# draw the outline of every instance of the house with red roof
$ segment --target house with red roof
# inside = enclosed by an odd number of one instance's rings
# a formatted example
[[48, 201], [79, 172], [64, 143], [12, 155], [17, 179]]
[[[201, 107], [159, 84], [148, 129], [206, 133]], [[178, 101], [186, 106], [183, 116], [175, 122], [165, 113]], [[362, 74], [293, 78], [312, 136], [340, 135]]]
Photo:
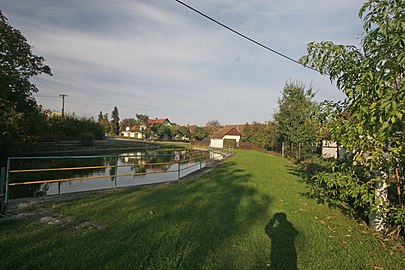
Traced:
[[[121, 136], [134, 138], [139, 139], [145, 139], [147, 136], [148, 130], [150, 130], [154, 126], [158, 124], [164, 126], [173, 126], [173, 125], [168, 118], [157, 118], [153, 119], [148, 119], [147, 121], [148, 125], [135, 125], [131, 127], [127, 127], [125, 131], [121, 131]], [[168, 139], [167, 135], [163, 138]], [[156, 139], [155, 136], [154, 139]]]
[[174, 125], [170, 122], [168, 118], [157, 118], [153, 119], [149, 119], [147, 120], [150, 128], [154, 126], [155, 124], [159, 124], [165, 126], [170, 126]]

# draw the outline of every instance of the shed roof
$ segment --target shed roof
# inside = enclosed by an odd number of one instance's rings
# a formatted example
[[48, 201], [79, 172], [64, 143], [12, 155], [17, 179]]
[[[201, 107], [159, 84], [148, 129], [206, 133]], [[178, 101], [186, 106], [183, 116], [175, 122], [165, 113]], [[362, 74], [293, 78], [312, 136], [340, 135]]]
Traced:
[[222, 139], [223, 138], [227, 135], [241, 136], [240, 132], [238, 132], [236, 128], [232, 127], [224, 127], [216, 132], [210, 137], [213, 138], [218, 138]]

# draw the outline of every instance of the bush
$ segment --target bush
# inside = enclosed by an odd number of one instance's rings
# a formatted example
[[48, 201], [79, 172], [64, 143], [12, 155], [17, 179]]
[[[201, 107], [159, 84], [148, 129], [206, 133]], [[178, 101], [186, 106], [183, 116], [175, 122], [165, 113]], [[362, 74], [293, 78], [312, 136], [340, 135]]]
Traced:
[[93, 135], [93, 139], [102, 139], [104, 136], [104, 131], [102, 126], [100, 123], [96, 123], [93, 119], [85, 118], [78, 118], [74, 116], [66, 116], [65, 118], [57, 117], [52, 117], [48, 119], [48, 131], [56, 140], [73, 139], [80, 139], [81, 135], [85, 133], [89, 133]]

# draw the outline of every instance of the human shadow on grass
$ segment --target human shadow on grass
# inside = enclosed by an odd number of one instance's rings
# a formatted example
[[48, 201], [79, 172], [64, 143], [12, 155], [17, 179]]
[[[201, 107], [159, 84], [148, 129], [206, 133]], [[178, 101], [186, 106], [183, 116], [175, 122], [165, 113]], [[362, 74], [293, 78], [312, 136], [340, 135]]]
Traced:
[[266, 233], [271, 239], [271, 253], [270, 258], [271, 264], [270, 269], [275, 270], [297, 270], [297, 255], [295, 245], [295, 239], [299, 233], [290, 222], [289, 222], [285, 213], [279, 212], [274, 215], [265, 228]]

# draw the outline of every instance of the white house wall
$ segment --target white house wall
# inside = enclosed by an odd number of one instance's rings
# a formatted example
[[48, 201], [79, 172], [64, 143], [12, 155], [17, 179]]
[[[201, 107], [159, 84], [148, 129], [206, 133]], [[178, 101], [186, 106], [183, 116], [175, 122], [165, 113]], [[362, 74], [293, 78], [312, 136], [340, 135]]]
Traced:
[[222, 139], [218, 138], [211, 138], [210, 145], [210, 147], [217, 148], [223, 148], [223, 144], [225, 139], [236, 140], [237, 145], [239, 145], [240, 137], [241, 136], [233, 135], [225, 135]]
[[222, 139], [212, 138], [211, 137], [210, 147], [217, 148], [223, 148], [223, 141]]
[[142, 133], [138, 132], [126, 131], [121, 132], [121, 134], [123, 135], [121, 136], [133, 138], [142, 139], [143, 137]]

